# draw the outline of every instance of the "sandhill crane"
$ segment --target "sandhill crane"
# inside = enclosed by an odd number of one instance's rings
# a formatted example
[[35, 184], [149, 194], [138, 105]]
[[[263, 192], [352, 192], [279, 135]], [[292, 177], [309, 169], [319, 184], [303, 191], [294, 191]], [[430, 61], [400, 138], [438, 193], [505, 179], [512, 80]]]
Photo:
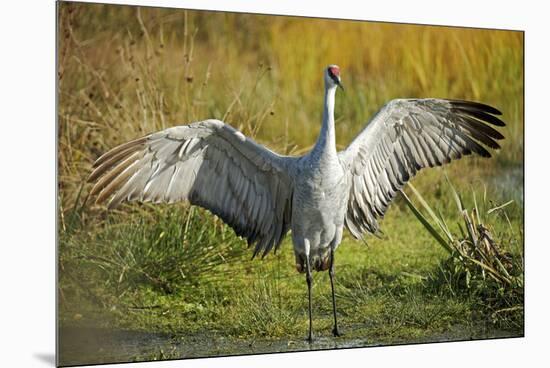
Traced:
[[335, 252], [341, 240], [345, 226], [356, 239], [367, 233], [376, 233], [379, 227], [378, 220], [382, 218], [389, 204], [405, 183], [422, 168], [438, 166], [473, 152], [486, 158], [491, 156], [484, 146], [494, 149], [500, 148], [496, 141], [505, 137], [489, 125], [504, 126], [504, 122], [494, 116], [501, 114], [496, 108], [476, 102], [439, 99], [395, 99], [387, 103], [344, 151], [336, 152], [334, 107], [337, 87], [342, 87], [339, 66], [329, 65], [324, 71], [324, 106], [321, 131], [314, 147], [310, 152], [300, 157], [281, 156], [258, 144], [229, 125], [219, 120], [206, 120], [162, 130], [113, 148], [95, 161], [89, 180], [96, 181], [91, 191], [99, 203], [110, 198], [109, 209], [124, 201], [176, 202], [185, 200], [208, 210], [219, 217], [250, 245], [254, 245], [254, 256], [260, 253], [265, 257], [273, 248], [277, 250], [286, 233], [291, 229], [297, 270], [305, 274], [308, 290], [309, 331], [308, 341], [312, 341], [312, 311], [311, 298], [312, 270], [321, 271], [329, 270], [334, 320], [333, 335], [339, 337], [334, 290]]

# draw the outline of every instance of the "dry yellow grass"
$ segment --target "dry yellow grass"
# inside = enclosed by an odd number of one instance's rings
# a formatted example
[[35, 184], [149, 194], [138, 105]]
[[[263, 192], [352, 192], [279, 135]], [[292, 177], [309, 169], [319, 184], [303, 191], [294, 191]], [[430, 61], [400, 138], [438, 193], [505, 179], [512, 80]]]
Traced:
[[342, 67], [346, 93], [337, 98], [337, 144], [343, 148], [386, 101], [399, 97], [434, 97], [470, 99], [490, 104], [501, 109], [508, 124], [504, 131], [506, 139], [498, 159], [484, 165], [503, 163], [521, 163], [523, 159], [523, 34], [519, 32], [332, 20], [149, 8], [61, 3], [59, 23], [59, 137], [60, 193], [63, 206], [71, 204], [89, 170], [90, 163], [109, 147], [147, 133], [170, 126], [213, 117], [223, 119], [283, 153], [302, 153], [313, 144], [320, 126], [322, 95], [322, 70], [327, 64], [336, 63]]

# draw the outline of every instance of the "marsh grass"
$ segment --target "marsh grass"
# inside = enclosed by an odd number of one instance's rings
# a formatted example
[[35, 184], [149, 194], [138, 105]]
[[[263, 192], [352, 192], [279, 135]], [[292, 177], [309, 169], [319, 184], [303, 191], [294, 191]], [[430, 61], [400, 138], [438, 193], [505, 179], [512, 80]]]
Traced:
[[[471, 192], [473, 203], [471, 208], [466, 208], [462, 197], [450, 183], [451, 194], [456, 204], [456, 213], [450, 221], [457, 226], [453, 229], [443, 215], [437, 214], [411, 183], [409, 187], [424, 211], [419, 210], [407, 196], [403, 194], [406, 203], [433, 238], [450, 256], [440, 264], [439, 270], [431, 280], [439, 284], [445, 285], [452, 294], [466, 294], [471, 297], [478, 297], [485, 308], [493, 311], [491, 317], [494, 321], [509, 327], [510, 324], [520, 329], [523, 324], [523, 303], [524, 269], [522, 252], [523, 236], [521, 229], [514, 228], [506, 212], [506, 207], [512, 204], [514, 200], [489, 208], [485, 194], [479, 203], [475, 191]], [[491, 221], [504, 221], [509, 227], [496, 232]]]
[[[447, 174], [461, 194], [523, 164], [523, 34], [518, 32], [339, 21], [72, 3], [59, 4], [59, 157], [59, 309], [62, 324], [100, 324], [112, 327], [183, 334], [206, 330], [235, 337], [301, 338], [307, 330], [307, 303], [304, 277], [295, 272], [289, 236], [278, 253], [262, 261], [252, 260], [245, 242], [207, 211], [184, 204], [170, 205], [127, 204], [110, 213], [87, 197], [91, 185], [86, 182], [93, 161], [113, 146], [165, 127], [208, 118], [221, 118], [268, 147], [285, 154], [302, 154], [312, 147], [320, 127], [322, 96], [322, 69], [329, 63], [338, 63], [342, 69], [346, 93], [338, 96], [336, 111], [337, 147], [344, 148], [382, 104], [395, 97], [442, 97], [471, 99], [494, 105], [503, 111], [506, 141], [491, 161], [469, 157], [443, 169], [427, 170], [414, 179], [414, 185], [442, 216], [455, 216], [454, 200], [444, 178]], [[347, 337], [366, 336], [373, 340], [389, 343], [430, 336], [456, 326], [485, 325], [510, 327], [515, 335], [523, 333], [520, 319], [508, 315], [522, 316], [523, 311], [494, 303], [506, 299], [486, 280], [469, 279], [478, 291], [464, 290], [461, 275], [448, 276], [455, 264], [446, 264], [449, 255], [418, 222], [403, 200], [397, 197], [382, 223], [383, 237], [357, 242], [346, 234], [337, 254], [337, 280], [338, 310]], [[520, 260], [522, 254], [523, 202], [517, 201], [506, 207], [507, 218], [498, 209], [489, 214], [493, 239]], [[330, 335], [332, 317], [328, 276], [324, 273], [315, 275], [314, 290], [315, 332]], [[487, 187], [486, 202], [508, 203], [508, 192], [495, 184]], [[499, 324], [507, 318], [517, 322]]]

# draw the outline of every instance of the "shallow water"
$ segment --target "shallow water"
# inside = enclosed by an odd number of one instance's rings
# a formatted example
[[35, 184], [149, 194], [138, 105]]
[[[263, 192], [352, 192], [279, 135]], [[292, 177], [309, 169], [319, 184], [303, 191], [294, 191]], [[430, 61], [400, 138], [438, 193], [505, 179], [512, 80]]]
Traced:
[[305, 339], [291, 340], [287, 339], [273, 340], [227, 338], [213, 333], [206, 333], [184, 336], [124, 330], [114, 330], [91, 327], [61, 327], [59, 337], [59, 362], [62, 366], [89, 364], [152, 360], [174, 359], [283, 352], [335, 349], [376, 346], [409, 343], [420, 343], [510, 337], [517, 337], [518, 333], [496, 330], [480, 330], [474, 331], [459, 327], [454, 327], [449, 331], [415, 340], [395, 341], [390, 344], [377, 342], [367, 338], [353, 338], [325, 336], [318, 336], [311, 345]]
[[499, 174], [492, 176], [489, 180], [489, 184], [494, 186], [501, 199], [506, 201], [511, 199], [517, 202], [518, 204], [523, 205], [524, 201], [524, 169], [523, 165], [519, 165], [501, 171]]

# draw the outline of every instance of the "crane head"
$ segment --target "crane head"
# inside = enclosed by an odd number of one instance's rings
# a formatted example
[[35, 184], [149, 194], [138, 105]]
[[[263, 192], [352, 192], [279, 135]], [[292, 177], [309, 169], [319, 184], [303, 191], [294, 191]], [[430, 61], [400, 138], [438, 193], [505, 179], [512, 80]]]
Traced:
[[326, 68], [325, 75], [325, 81], [328, 87], [332, 87], [334, 86], [339, 87], [343, 90], [345, 89], [344, 88], [341, 82], [340, 74], [340, 70], [339, 66], [331, 64]]

